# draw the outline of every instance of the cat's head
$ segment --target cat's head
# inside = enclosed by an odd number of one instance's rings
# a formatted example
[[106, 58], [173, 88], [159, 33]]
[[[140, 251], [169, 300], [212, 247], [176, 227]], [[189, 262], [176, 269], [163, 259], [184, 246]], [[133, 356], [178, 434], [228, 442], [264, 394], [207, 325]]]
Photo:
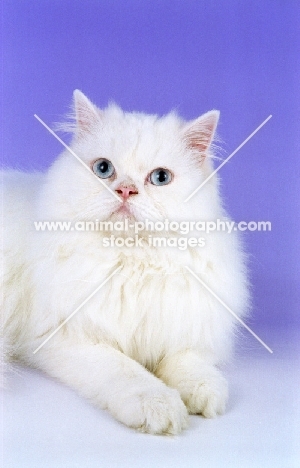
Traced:
[[66, 126], [74, 132], [71, 144], [72, 153], [65, 151], [50, 172], [49, 183], [57, 184], [57, 193], [53, 194], [62, 216], [84, 220], [118, 220], [128, 217], [138, 220], [151, 219], [187, 220], [208, 218], [216, 215], [219, 205], [217, 187], [215, 176], [189, 201], [185, 203], [185, 199], [213, 172], [211, 147], [219, 116], [219, 111], [211, 111], [190, 122], [185, 122], [174, 113], [161, 117], [139, 113], [126, 113], [114, 104], [103, 110], [98, 109], [78, 89], [74, 93], [74, 123]]

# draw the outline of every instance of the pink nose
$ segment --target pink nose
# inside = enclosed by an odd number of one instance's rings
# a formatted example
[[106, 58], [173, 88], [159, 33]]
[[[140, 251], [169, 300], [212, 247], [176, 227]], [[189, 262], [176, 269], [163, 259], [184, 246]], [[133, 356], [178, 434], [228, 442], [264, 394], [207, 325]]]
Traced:
[[137, 189], [134, 185], [128, 186], [126, 186], [120, 185], [115, 191], [126, 201], [129, 197], [130, 196], [138, 194], [138, 190]]

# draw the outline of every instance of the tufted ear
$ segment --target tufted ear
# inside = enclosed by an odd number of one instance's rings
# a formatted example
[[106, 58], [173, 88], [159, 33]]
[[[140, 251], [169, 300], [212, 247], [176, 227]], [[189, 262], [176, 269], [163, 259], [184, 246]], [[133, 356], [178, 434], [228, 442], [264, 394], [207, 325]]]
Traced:
[[99, 120], [100, 115], [98, 110], [96, 106], [79, 90], [75, 90], [73, 94], [74, 102], [74, 107], [76, 118], [76, 124], [77, 134], [81, 134], [90, 132], [91, 130]]
[[184, 130], [184, 138], [188, 147], [198, 153], [199, 157], [199, 161], [202, 161], [205, 157], [210, 146], [213, 140], [219, 117], [220, 111], [213, 110], [204, 114], [198, 118], [192, 121], [187, 124]]

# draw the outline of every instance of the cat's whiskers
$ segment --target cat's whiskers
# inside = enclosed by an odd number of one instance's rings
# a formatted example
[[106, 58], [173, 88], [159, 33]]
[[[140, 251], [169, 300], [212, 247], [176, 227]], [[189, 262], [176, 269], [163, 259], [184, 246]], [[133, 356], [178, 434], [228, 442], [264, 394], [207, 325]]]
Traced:
[[148, 213], [158, 220], [161, 220], [162, 218], [162, 216], [157, 209], [157, 211], [152, 210], [154, 209], [148, 206], [150, 205], [143, 204], [139, 202], [133, 201], [134, 200], [130, 201], [130, 204], [137, 206], [137, 207], [142, 209], [144, 211], [146, 210]]
[[[100, 204], [99, 199], [92, 203], [89, 203], [88, 208], [89, 209], [81, 209], [80, 212], [71, 219], [71, 222], [82, 221], [96, 221], [94, 220], [105, 221], [107, 216], [107, 215], [116, 209], [120, 206], [120, 203], [118, 203], [113, 200], [109, 199], [110, 200], [105, 200], [105, 211], [106, 211], [105, 215], [105, 219], [100, 219], [98, 218], [102, 218], [103, 214], [99, 212], [99, 208]], [[94, 218], [96, 219], [91, 219]]]

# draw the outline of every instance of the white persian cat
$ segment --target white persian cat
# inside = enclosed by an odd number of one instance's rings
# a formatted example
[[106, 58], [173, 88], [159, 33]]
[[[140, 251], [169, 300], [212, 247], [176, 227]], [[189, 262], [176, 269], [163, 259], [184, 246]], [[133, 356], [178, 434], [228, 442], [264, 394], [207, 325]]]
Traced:
[[[243, 255], [235, 233], [213, 232], [205, 237], [205, 245], [181, 250], [175, 247], [155, 248], [144, 243], [143, 247], [103, 247], [103, 239], [109, 233], [97, 231], [36, 231], [34, 221], [121, 221], [126, 218], [131, 221], [156, 220], [188, 221], [228, 219], [219, 197], [217, 179], [215, 174], [188, 203], [183, 201], [213, 172], [212, 143], [219, 115], [218, 111], [211, 111], [191, 122], [185, 122], [173, 113], [161, 118], [140, 113], [125, 113], [114, 104], [100, 111], [79, 91], [74, 92], [75, 121], [68, 126], [74, 133], [70, 147], [89, 171], [66, 149], [46, 174], [3, 171], [5, 231], [3, 237], [4, 263], [2, 308], [6, 358], [17, 359], [31, 366], [38, 368], [75, 389], [99, 407], [107, 409], [115, 418], [130, 427], [154, 434], [176, 434], [186, 427], [189, 413], [212, 417], [224, 412], [227, 398], [227, 384], [218, 367], [231, 355], [236, 320], [204, 286], [193, 277], [187, 266], [229, 307], [240, 317], [244, 316], [247, 306], [248, 291]], [[174, 232], [161, 232], [150, 234], [174, 238]], [[95, 290], [113, 273], [112, 277], [94, 294]], [[119, 231], [114, 233], [117, 237], [129, 235]], [[147, 232], [140, 232], [139, 237], [146, 238]], [[43, 343], [55, 331], [51, 339]]]

